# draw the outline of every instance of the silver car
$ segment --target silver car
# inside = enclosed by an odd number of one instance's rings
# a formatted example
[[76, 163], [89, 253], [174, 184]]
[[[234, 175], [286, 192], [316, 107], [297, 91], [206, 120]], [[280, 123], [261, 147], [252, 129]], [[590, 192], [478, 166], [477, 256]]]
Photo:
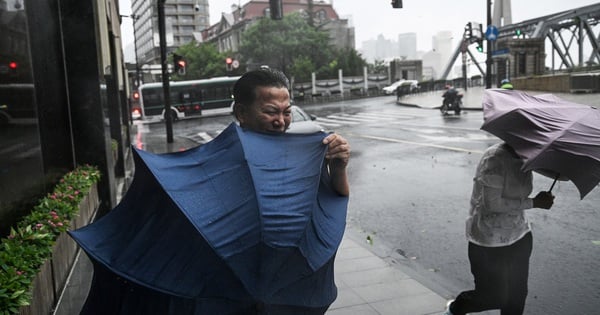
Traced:
[[315, 122], [317, 117], [313, 115], [307, 113], [298, 106], [293, 105], [291, 106], [292, 116], [292, 120], [288, 129], [286, 132], [290, 133], [301, 134], [320, 132], [324, 132], [325, 131], [322, 126]]

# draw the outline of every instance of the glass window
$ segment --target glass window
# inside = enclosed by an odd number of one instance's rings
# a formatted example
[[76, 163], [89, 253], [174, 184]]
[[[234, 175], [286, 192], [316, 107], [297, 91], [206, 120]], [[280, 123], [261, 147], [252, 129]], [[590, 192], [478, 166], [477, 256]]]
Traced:
[[44, 176], [35, 98], [35, 87], [33, 83], [28, 37], [27, 19], [22, 2], [9, 2], [5, 6], [0, 8], [0, 33], [2, 37], [0, 44], [0, 235], [7, 235], [9, 228], [30, 211], [40, 198], [45, 194]]
[[193, 24], [194, 20], [194, 16], [192, 15], [180, 15], [179, 18], [179, 23], [182, 24]]

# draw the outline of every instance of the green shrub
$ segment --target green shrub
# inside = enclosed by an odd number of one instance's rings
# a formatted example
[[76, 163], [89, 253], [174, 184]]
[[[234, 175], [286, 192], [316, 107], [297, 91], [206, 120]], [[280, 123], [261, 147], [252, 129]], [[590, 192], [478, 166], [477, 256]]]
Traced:
[[60, 233], [66, 232], [72, 220], [79, 212], [79, 205], [94, 183], [98, 182], [100, 178], [100, 172], [94, 166], [85, 165], [76, 168], [62, 177], [52, 193], [41, 199], [31, 212], [13, 227], [12, 227], [8, 236], [0, 241], [0, 314], [5, 315], [18, 313], [21, 306], [29, 305], [31, 300], [31, 285], [36, 275], [45, 261], [51, 257], [52, 247]]

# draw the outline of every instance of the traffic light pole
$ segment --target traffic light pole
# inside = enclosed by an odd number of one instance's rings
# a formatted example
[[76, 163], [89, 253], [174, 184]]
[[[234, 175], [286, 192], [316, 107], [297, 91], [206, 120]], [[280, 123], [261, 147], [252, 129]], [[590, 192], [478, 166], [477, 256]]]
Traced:
[[166, 129], [167, 143], [173, 143], [173, 131], [170, 98], [170, 93], [169, 76], [167, 63], [166, 40], [165, 20], [164, 9], [164, 5], [166, 0], [157, 0], [158, 6], [158, 17], [161, 61], [162, 77], [164, 101], [164, 111], [165, 113], [164, 118], [166, 125]]
[[[492, 41], [488, 39], [486, 41], [487, 45], [486, 46], [487, 51], [486, 55], [486, 87], [487, 89], [491, 88], [492, 74]], [[491, 0], [486, 0], [487, 14], [487, 27], [491, 26], [492, 24], [491, 7]]]

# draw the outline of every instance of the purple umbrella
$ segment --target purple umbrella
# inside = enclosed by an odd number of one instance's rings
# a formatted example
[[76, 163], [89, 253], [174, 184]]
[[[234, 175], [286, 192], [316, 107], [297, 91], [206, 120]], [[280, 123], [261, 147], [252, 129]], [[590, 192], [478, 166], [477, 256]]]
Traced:
[[484, 94], [483, 100], [484, 122], [481, 128], [500, 138], [510, 145], [524, 161], [523, 171], [535, 170], [544, 175], [552, 174], [553, 178], [572, 181], [578, 189], [582, 200], [600, 181], [600, 111], [596, 107], [570, 102], [549, 94], [534, 96], [518, 91], [501, 89], [487, 89]]

